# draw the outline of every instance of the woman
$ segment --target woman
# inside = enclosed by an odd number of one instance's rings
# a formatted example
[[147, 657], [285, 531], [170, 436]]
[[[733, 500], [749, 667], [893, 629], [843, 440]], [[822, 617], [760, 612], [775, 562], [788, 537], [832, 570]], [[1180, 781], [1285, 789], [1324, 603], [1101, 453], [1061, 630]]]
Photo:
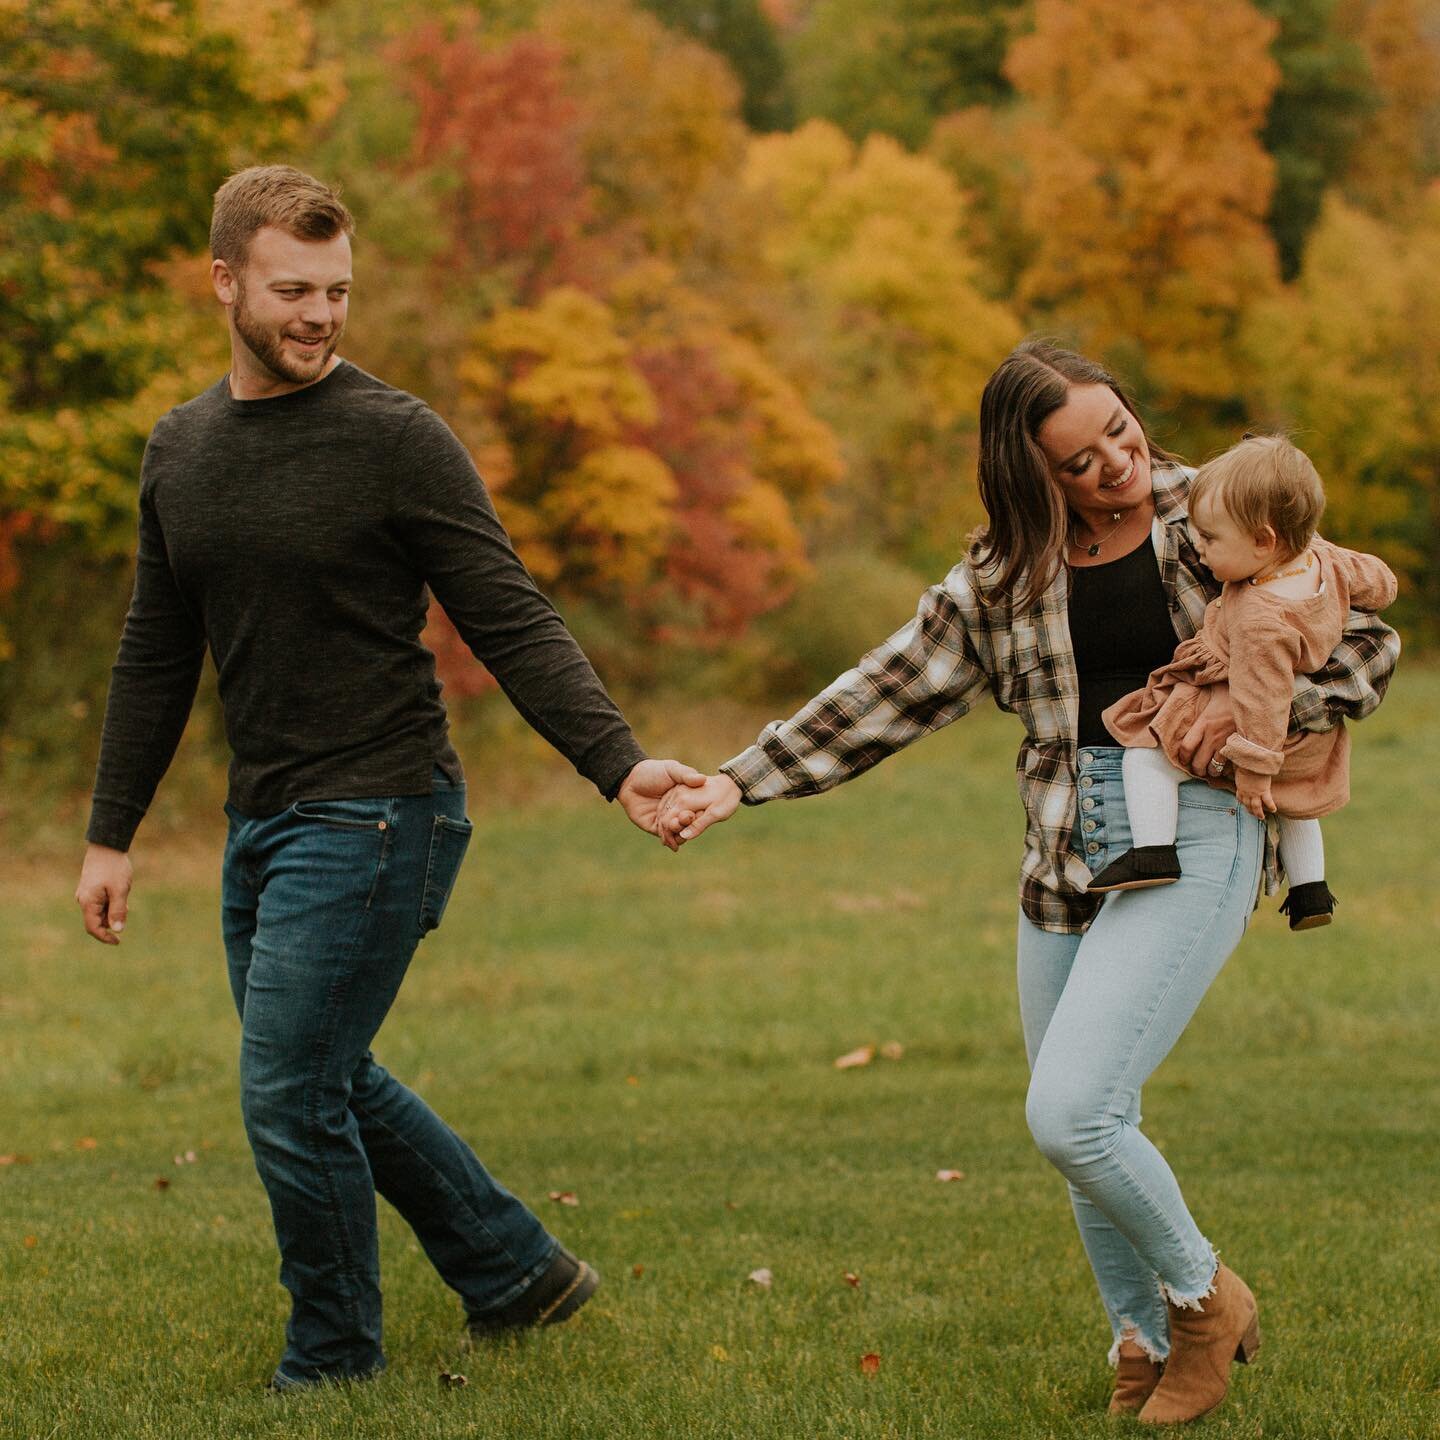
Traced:
[[[1272, 890], [1279, 876], [1265, 827], [1226, 792], [1197, 780], [1182, 786], [1178, 845], [1184, 877], [1171, 887], [1088, 895], [1090, 876], [1130, 847], [1117, 748], [1100, 721], [1101, 711], [1170, 660], [1178, 639], [1193, 635], [1219, 585], [1201, 563], [1187, 533], [1185, 499], [1191, 473], [1148, 441], [1132, 404], [1105, 369], [1079, 355], [1032, 340], [1014, 351], [990, 378], [981, 401], [978, 482], [988, 519], [963, 562], [923, 597], [916, 618], [785, 722], [774, 724], [702, 787], [677, 794], [666, 827], [684, 842], [744, 804], [817, 793], [852, 778], [910, 742], [964, 714], [985, 692], [1026, 724], [1017, 774], [1028, 823], [1020, 884], [1018, 971], [1020, 1009], [1031, 1075], [1026, 1117], [1039, 1148], [1067, 1179], [1075, 1215], [1111, 1323], [1117, 1379], [1109, 1410], [1153, 1423], [1191, 1421], [1224, 1399], [1232, 1359], [1249, 1360], [1259, 1344], [1255, 1298], [1196, 1226], [1167, 1162], [1139, 1129], [1141, 1085], [1170, 1051], [1245, 929], [1263, 869]], [[1297, 682], [1291, 725], [1318, 731], [1378, 706], [1398, 654], [1398, 637], [1374, 616], [1354, 614], [1324, 671]], [[1223, 692], [1185, 739], [1194, 772], [1224, 775], [1217, 752], [1233, 729]]]

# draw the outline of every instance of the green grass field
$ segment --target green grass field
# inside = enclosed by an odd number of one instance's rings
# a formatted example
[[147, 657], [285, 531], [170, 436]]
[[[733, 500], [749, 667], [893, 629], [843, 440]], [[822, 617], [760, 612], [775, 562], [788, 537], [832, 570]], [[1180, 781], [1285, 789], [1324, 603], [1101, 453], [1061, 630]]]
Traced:
[[[1058, 1179], [1033, 1149], [1024, 1125], [1025, 1066], [1014, 1002], [1012, 929], [1021, 819], [1010, 771], [1019, 731], [1005, 716], [972, 717], [832, 796], [747, 812], [674, 858], [549, 768], [530, 803], [476, 806], [477, 834], [445, 927], [423, 947], [376, 1053], [471, 1139], [487, 1162], [605, 1275], [604, 1288], [573, 1325], [465, 1356], [457, 1350], [459, 1310], [393, 1213], [382, 1217], [390, 1372], [371, 1385], [276, 1400], [259, 1391], [278, 1353], [285, 1310], [266, 1207], [239, 1124], [230, 1008], [217, 932], [217, 829], [137, 846], [137, 904], [119, 951], [85, 940], [70, 896], [76, 856], [11, 864], [0, 887], [0, 1240], [0, 1435], [49, 1440], [85, 1437], [1025, 1437], [1107, 1437], [1108, 1333]], [[1440, 1245], [1437, 921], [1440, 672], [1403, 670], [1391, 702], [1357, 731], [1354, 803], [1326, 826], [1339, 914], [1332, 928], [1292, 937], [1269, 899], [1183, 1041], [1147, 1089], [1146, 1127], [1173, 1162], [1201, 1225], [1259, 1294], [1266, 1345], [1203, 1435], [1398, 1440], [1440, 1434], [1440, 1347], [1434, 1294]], [[904, 1056], [841, 1073], [831, 1061], [857, 1045], [896, 1041]], [[471, 758], [475, 790], [531, 746], [513, 739], [504, 753]], [[746, 729], [683, 753], [709, 765], [752, 737]], [[650, 724], [647, 739], [681, 749], [682, 732]], [[441, 1388], [442, 1366], [468, 1376], [466, 1388]], [[758, 1266], [774, 1272], [768, 1292], [746, 1281]], [[578, 1208], [549, 1202], [549, 1191], [574, 1191]]]

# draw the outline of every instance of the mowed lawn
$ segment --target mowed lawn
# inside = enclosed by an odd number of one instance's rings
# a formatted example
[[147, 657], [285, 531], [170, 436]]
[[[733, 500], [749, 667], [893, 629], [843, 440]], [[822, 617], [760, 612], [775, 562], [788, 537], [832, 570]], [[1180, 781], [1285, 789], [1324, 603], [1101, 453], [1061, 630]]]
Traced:
[[[541, 801], [476, 807], [477, 833], [445, 926], [423, 948], [375, 1051], [472, 1141], [490, 1166], [605, 1276], [600, 1293], [573, 1325], [462, 1356], [458, 1307], [393, 1212], [382, 1215], [389, 1372], [371, 1385], [275, 1400], [259, 1390], [278, 1354], [285, 1310], [266, 1206], [238, 1121], [232, 1017], [216, 928], [218, 832], [137, 852], [141, 886], [124, 946], [103, 950], [80, 934], [69, 859], [8, 868], [0, 898], [0, 1313], [0, 1436], [67, 1437], [1062, 1437], [1124, 1434], [1105, 1418], [1108, 1334], [1060, 1182], [1034, 1150], [1023, 1123], [1026, 1071], [1013, 995], [1015, 873], [1023, 827], [1010, 769], [1020, 733], [1013, 719], [976, 714], [831, 796], [749, 811], [672, 858], [576, 784], [546, 782]], [[1265, 1346], [1200, 1434], [1314, 1440], [1440, 1435], [1440, 1145], [1440, 988], [1438, 672], [1405, 668], [1385, 709], [1356, 731], [1354, 803], [1326, 825], [1338, 923], [1293, 937], [1269, 898], [1185, 1038], [1146, 1090], [1146, 1128], [1175, 1166], [1202, 1227], [1258, 1292]], [[895, 1043], [904, 1053], [841, 1072], [833, 1059], [861, 1045]], [[500, 754], [473, 757], [472, 786], [507, 765]], [[691, 758], [712, 764], [751, 736], [742, 732]], [[442, 1367], [468, 1377], [464, 1388], [440, 1385]]]

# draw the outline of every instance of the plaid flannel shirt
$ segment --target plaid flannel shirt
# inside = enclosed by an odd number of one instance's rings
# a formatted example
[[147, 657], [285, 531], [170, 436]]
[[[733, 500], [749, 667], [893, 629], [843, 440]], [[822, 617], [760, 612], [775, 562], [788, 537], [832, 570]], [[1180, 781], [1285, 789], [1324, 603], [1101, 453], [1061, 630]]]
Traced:
[[[1027, 821], [1019, 900], [1027, 916], [1042, 929], [1064, 933], [1082, 932], [1099, 909], [1102, 897], [1085, 893], [1092, 874], [1073, 845], [1077, 800], [1075, 761], [1079, 684], [1068, 624], [1069, 570], [1063, 568], [1035, 603], [1020, 611], [991, 587], [994, 576], [978, 567], [973, 554], [923, 595], [915, 619], [878, 646], [788, 720], [767, 725], [755, 745], [720, 766], [737, 783], [747, 804], [816, 794], [848, 781], [923, 736], [962, 716], [987, 692], [1001, 709], [1019, 715], [1027, 731], [1017, 759], [1017, 782]], [[1342, 640], [1321, 673], [1296, 679], [1291, 728], [1319, 731], [1370, 714], [1382, 700], [1399, 653], [1399, 636], [1374, 615], [1352, 612]], [[1153, 483], [1156, 512], [1152, 538], [1178, 641], [1194, 635], [1220, 585], [1201, 563], [1188, 535], [1186, 499], [1193, 470], [1157, 465]], [[1272, 824], [1266, 841], [1266, 893], [1273, 893], [1280, 879]]]

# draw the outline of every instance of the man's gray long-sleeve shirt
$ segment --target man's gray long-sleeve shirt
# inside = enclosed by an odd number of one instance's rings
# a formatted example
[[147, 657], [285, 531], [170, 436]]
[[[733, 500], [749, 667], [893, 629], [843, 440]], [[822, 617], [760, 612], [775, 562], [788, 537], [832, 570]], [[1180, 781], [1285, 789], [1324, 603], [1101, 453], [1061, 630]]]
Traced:
[[110, 685], [88, 840], [126, 850], [185, 729], [207, 643], [214, 658], [231, 750], [229, 801], [247, 816], [273, 815], [300, 799], [428, 794], [434, 764], [459, 776], [431, 653], [420, 641], [431, 589], [471, 649], [489, 667], [523, 717], [609, 797], [644, 754], [579, 647], [517, 557], [467, 453], [443, 421], [419, 400], [344, 362], [314, 385], [267, 400], [236, 401], [225, 380], [161, 418], [149, 439], [142, 470], [137, 578]]

